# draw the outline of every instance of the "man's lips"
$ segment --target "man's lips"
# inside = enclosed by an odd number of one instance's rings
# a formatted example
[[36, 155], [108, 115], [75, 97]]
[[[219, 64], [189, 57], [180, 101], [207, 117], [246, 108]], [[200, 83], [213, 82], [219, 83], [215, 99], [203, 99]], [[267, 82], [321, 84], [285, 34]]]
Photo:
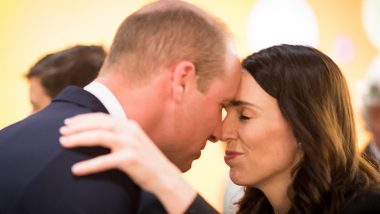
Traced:
[[231, 160], [243, 154], [244, 153], [233, 151], [227, 151], [226, 150], [225, 155], [224, 157], [225, 161]]

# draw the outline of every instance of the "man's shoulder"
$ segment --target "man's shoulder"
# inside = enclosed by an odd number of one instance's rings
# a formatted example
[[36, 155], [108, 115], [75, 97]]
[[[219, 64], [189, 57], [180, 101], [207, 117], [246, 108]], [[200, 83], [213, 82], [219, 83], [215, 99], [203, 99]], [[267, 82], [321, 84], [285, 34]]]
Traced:
[[110, 151], [101, 147], [68, 149], [63, 148], [59, 143], [59, 129], [63, 124], [64, 119], [79, 114], [93, 112], [91, 108], [76, 103], [74, 98], [74, 102], [59, 101], [36, 113], [0, 131], [0, 171], [7, 172], [0, 177], [0, 201], [0, 213], [9, 213], [2, 209], [18, 209], [10, 213], [70, 213], [78, 211], [88, 213], [123, 213], [136, 212], [139, 201], [140, 188], [125, 174], [117, 170], [113, 170], [88, 176], [80, 177], [74, 176], [71, 172], [71, 167], [74, 163], [108, 153]]
[[26, 207], [33, 213], [39, 213], [35, 211], [47, 210], [47, 213], [64, 212], [69, 213], [75, 210], [82, 210], [86, 213], [123, 213], [136, 212], [139, 201], [140, 188], [123, 172], [116, 170], [111, 170], [87, 176], [76, 176], [71, 173], [71, 166], [76, 162], [105, 153], [105, 149], [99, 148], [83, 148], [74, 150], [60, 152], [50, 160], [43, 167], [34, 177], [29, 180], [23, 191], [22, 196], [18, 200], [18, 206]]

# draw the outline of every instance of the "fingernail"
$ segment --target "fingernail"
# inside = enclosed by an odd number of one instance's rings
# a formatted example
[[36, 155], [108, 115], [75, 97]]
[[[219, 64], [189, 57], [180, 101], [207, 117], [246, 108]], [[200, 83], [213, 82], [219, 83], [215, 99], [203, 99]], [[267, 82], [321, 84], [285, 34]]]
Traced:
[[59, 130], [60, 133], [63, 134], [64, 134], [67, 129], [65, 126], [62, 126]]
[[64, 120], [64, 124], [68, 125], [71, 121], [70, 118], [68, 118]]
[[71, 169], [74, 174], [79, 175], [81, 174], [81, 169], [80, 165], [76, 164], [74, 164]]
[[69, 142], [66, 137], [63, 137], [63, 136], [59, 138], [60, 143], [63, 145], [68, 145], [69, 143]]

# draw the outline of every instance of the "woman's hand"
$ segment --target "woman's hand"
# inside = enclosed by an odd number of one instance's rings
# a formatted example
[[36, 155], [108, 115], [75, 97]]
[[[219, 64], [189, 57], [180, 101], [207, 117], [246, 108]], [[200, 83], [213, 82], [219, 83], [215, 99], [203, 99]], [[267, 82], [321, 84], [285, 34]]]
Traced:
[[182, 177], [180, 170], [172, 163], [165, 156], [156, 146], [135, 121], [130, 120], [126, 121], [117, 121], [109, 115], [102, 113], [90, 113], [73, 117], [65, 120], [64, 125], [60, 130], [62, 136], [60, 139], [61, 145], [67, 148], [99, 146], [111, 149], [110, 153], [88, 160], [74, 164], [72, 168], [73, 173], [80, 176], [99, 172], [111, 169], [119, 169], [127, 174], [142, 188], [147, 191], [154, 193], [161, 201], [169, 213], [183, 213], [195, 198], [197, 192]]

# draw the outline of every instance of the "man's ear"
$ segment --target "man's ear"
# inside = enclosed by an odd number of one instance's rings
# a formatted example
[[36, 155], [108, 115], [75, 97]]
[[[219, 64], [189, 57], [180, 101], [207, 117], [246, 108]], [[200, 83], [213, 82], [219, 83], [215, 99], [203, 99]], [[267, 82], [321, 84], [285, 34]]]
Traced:
[[190, 87], [196, 80], [196, 74], [195, 67], [193, 63], [188, 61], [182, 61], [178, 63], [172, 68], [173, 73], [172, 86], [172, 92], [174, 100], [179, 101], [181, 101], [186, 91], [190, 89]]

